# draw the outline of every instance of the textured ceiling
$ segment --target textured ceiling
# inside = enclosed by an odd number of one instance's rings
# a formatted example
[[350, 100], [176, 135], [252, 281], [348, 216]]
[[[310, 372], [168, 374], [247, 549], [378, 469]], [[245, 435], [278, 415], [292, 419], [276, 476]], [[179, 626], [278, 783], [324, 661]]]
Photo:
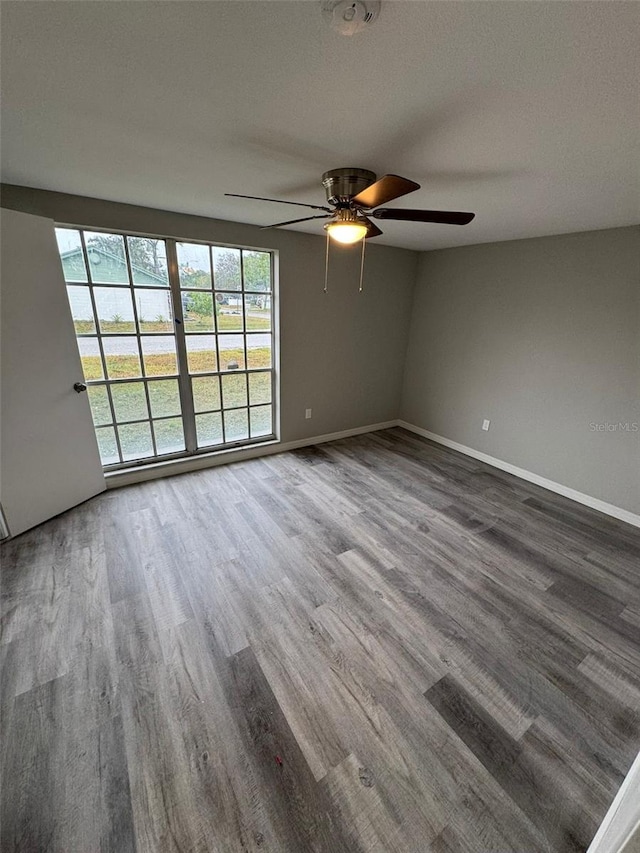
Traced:
[[[378, 23], [354, 37], [342, 37], [324, 25], [318, 2], [25, 2], [5, 2], [2, 11], [2, 178], [7, 182], [262, 225], [294, 217], [299, 208], [224, 198], [225, 191], [324, 203], [321, 172], [343, 165], [401, 174], [420, 182], [423, 188], [394, 206], [473, 210], [477, 220], [465, 227], [384, 222], [381, 243], [424, 249], [626, 225], [640, 221], [639, 2], [384, 2]], [[321, 234], [321, 222], [293, 228]]]

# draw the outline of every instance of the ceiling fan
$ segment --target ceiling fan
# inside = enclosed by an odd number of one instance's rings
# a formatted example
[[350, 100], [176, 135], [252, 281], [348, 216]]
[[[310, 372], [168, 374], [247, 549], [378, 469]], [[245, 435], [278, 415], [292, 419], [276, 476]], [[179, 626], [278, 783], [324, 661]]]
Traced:
[[226, 196], [259, 200], [300, 206], [324, 212], [316, 215], [280, 222], [264, 227], [273, 228], [318, 219], [331, 219], [323, 226], [328, 236], [343, 244], [354, 244], [363, 239], [370, 239], [383, 233], [369, 217], [381, 220], [396, 220], [428, 223], [466, 225], [474, 219], [475, 213], [379, 207], [402, 196], [420, 189], [420, 185], [413, 181], [393, 174], [384, 175], [379, 180], [374, 172], [364, 169], [347, 167], [328, 171], [323, 174], [322, 181], [329, 206], [314, 205], [282, 200], [227, 193]]

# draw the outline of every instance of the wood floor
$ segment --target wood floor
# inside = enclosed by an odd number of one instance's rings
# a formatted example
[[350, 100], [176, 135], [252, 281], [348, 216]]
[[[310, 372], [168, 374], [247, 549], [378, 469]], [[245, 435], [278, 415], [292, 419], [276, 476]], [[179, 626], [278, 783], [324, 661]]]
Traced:
[[3, 784], [2, 851], [81, 853], [200, 853], [307, 853], [567, 853], [586, 849], [640, 747], [640, 532], [402, 430], [392, 430], [110, 492], [8, 543], [2, 548], [2, 662]]

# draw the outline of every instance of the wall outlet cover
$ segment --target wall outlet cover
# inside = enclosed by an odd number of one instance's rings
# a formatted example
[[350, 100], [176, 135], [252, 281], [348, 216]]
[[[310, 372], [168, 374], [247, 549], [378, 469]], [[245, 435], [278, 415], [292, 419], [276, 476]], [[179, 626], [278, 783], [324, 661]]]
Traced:
[[305, 408], [305, 419], [311, 419], [312, 417], [312, 410], [311, 408], [307, 408], [306, 410]]
[[482, 428], [485, 432], [489, 430], [491, 421], [488, 419], [484, 419], [483, 421]]

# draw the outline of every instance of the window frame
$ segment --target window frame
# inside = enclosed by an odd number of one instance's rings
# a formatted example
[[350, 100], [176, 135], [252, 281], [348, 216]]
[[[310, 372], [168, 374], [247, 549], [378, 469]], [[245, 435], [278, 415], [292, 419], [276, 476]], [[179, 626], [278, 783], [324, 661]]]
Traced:
[[[98, 379], [83, 379], [88, 387], [105, 387], [112, 421], [108, 424], [93, 425], [95, 432], [107, 428], [113, 429], [118, 455], [123, 457], [118, 430], [119, 425], [149, 423], [154, 455], [102, 465], [105, 474], [183, 459], [209, 455], [280, 442], [280, 416], [279, 377], [280, 373], [278, 251], [270, 248], [211, 241], [183, 236], [170, 236], [147, 232], [68, 223], [55, 221], [54, 228], [74, 230], [81, 233], [81, 246], [87, 280], [65, 280], [65, 287], [86, 287], [89, 293], [95, 326], [94, 332], [75, 333], [77, 339], [96, 339], [103, 376]], [[242, 330], [219, 333], [217, 316], [214, 305], [212, 330], [188, 332], [185, 328], [182, 295], [194, 288], [183, 288], [180, 283], [177, 250], [178, 243], [201, 245], [208, 249], [212, 275], [210, 287], [194, 289], [200, 293], [211, 293], [214, 303], [218, 292], [241, 296], [243, 325]], [[141, 332], [136, 301], [132, 299], [135, 330], [131, 332], [101, 332], [94, 288], [128, 289], [133, 296], [136, 289], [165, 292], [169, 297], [173, 313], [173, 330], [162, 332]], [[246, 291], [244, 284], [244, 263], [240, 263], [241, 285], [239, 291], [218, 291], [215, 287], [213, 248], [269, 254], [270, 281], [271, 289], [267, 291]], [[85, 237], [86, 232], [122, 236], [129, 283], [94, 282]], [[249, 368], [247, 362], [246, 294], [267, 294], [271, 303], [271, 321], [269, 330], [249, 332], [249, 337], [253, 334], [270, 335], [271, 367]], [[135, 284], [133, 277], [128, 241], [129, 236], [163, 241], [166, 249], [168, 286]], [[109, 379], [103, 340], [117, 337], [136, 337], [141, 357], [140, 377]], [[177, 374], [147, 375], [144, 365], [142, 342], [147, 337], [161, 337], [163, 335], [175, 337]], [[148, 418], [118, 422], [110, 386], [125, 383], [140, 383], [144, 387]], [[189, 370], [187, 352], [187, 337], [209, 334], [214, 337], [217, 370], [191, 374]], [[148, 387], [148, 382], [177, 380], [181, 414], [153, 417]], [[185, 446], [184, 450], [158, 454], [153, 422], [176, 418], [182, 419]], [[196, 413], [191, 379], [217, 377], [220, 396], [220, 409]], [[219, 335], [241, 335], [245, 366], [237, 370], [221, 370]], [[219, 413], [223, 431], [221, 443], [198, 447], [196, 429], [196, 415]], [[240, 406], [224, 407], [222, 377], [244, 374], [246, 389], [246, 402]], [[248, 438], [225, 441], [224, 412], [246, 410]], [[270, 373], [271, 403], [250, 405], [250, 375]], [[251, 438], [251, 409], [270, 404], [272, 432]]]

